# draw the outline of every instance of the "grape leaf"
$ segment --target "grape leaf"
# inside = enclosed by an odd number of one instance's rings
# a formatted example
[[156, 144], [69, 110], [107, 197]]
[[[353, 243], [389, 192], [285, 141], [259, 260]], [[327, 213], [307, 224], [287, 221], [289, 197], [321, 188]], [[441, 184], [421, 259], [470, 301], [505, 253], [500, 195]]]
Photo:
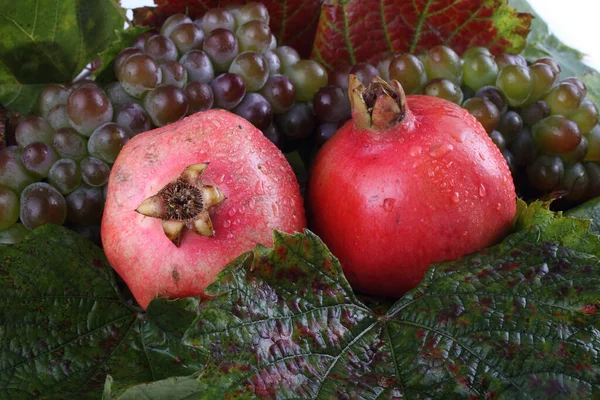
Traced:
[[575, 218], [585, 219], [590, 221], [590, 232], [600, 235], [600, 197], [596, 197], [586, 202], [568, 210], [565, 214], [570, 217]]
[[387, 51], [419, 53], [440, 44], [448, 45], [460, 54], [470, 46], [488, 46], [493, 53], [507, 52], [516, 53], [524, 48], [531, 18], [530, 14], [518, 13], [506, 4], [506, 0], [464, 1], [438, 0], [386, 0], [382, 1], [366, 0], [328, 0], [323, 5], [311, 56], [330, 70], [343, 63], [371, 62], [376, 63]]
[[200, 314], [185, 336], [184, 342], [211, 356], [209, 365], [197, 375], [169, 379], [130, 388], [119, 399], [158, 399], [157, 393], [169, 393], [172, 399], [257, 398], [521, 398], [597, 398], [600, 394], [600, 330], [600, 273], [598, 256], [587, 252], [591, 248], [600, 251], [598, 236], [588, 233], [589, 221], [571, 219], [549, 211], [546, 203], [535, 203], [527, 208], [521, 203], [518, 230], [500, 244], [454, 261], [432, 265], [421, 285], [401, 299], [386, 312], [373, 312], [352, 292], [337, 261], [315, 235], [309, 233], [292, 235], [276, 233], [274, 249], [259, 247], [229, 266], [210, 289], [214, 298], [202, 304]]
[[[280, 45], [286, 44], [292, 46], [305, 58], [309, 57], [318, 21], [321, 4], [320, 0], [266, 0], [261, 2], [268, 8], [270, 19], [270, 27]], [[155, 0], [156, 7], [141, 7], [134, 10], [134, 21], [138, 24], [160, 27], [167, 17], [176, 13], [184, 13], [193, 18], [201, 17], [209, 9], [213, 7], [221, 7], [246, 3], [250, 1], [230, 0], [205, 0], [201, 1], [179, 0]]]
[[24, 0], [11, 2], [5, 1], [0, 9], [0, 94], [0, 102], [11, 109], [26, 114], [35, 110], [38, 94], [47, 83], [65, 83], [76, 77], [88, 63], [92, 61], [112, 42], [116, 39], [116, 31], [123, 29], [124, 21], [123, 11], [116, 0], [98, 2], [79, 0], [52, 2], [44, 1]]
[[63, 227], [46, 226], [34, 230], [21, 245], [0, 245], [0, 321], [4, 321], [0, 330], [0, 398], [20, 399], [38, 396], [50, 399], [81, 398], [98, 398], [103, 388], [106, 375], [110, 373], [117, 381], [114, 387], [117, 392], [133, 384], [166, 378], [170, 376], [191, 374], [204, 366], [205, 360], [199, 351], [180, 344], [184, 331], [197, 316], [198, 302], [192, 298], [179, 301], [154, 300], [144, 314], [121, 296], [113, 273], [101, 250], [82, 237]]

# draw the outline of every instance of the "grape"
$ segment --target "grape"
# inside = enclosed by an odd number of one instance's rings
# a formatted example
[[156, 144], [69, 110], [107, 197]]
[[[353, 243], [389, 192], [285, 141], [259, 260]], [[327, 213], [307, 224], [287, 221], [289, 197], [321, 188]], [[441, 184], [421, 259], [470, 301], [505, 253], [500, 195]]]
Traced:
[[33, 115], [29, 115], [19, 122], [15, 131], [15, 138], [18, 145], [22, 148], [33, 142], [38, 142], [51, 143], [52, 127], [47, 120], [39, 116]]
[[150, 130], [152, 127], [150, 119], [148, 115], [142, 106], [136, 103], [132, 103], [123, 105], [118, 109], [114, 119], [115, 123], [124, 128], [128, 132], [130, 137], [132, 137], [140, 133]]
[[413, 55], [408, 53], [395, 55], [390, 62], [388, 74], [390, 80], [395, 80], [399, 82], [407, 94], [421, 93], [422, 88], [427, 81], [427, 75], [423, 64], [420, 59]]
[[40, 113], [42, 117], [47, 117], [51, 109], [58, 105], [65, 105], [69, 94], [69, 90], [64, 85], [60, 84], [47, 84], [44, 88], [40, 94], [39, 101], [39, 105]]
[[508, 109], [508, 105], [505, 97], [503, 93], [499, 89], [494, 86], [483, 86], [475, 92], [474, 97], [480, 97], [485, 98], [489, 100], [496, 105], [501, 115], [504, 115]]
[[213, 108], [214, 98], [212, 90], [209, 84], [204, 82], [189, 82], [184, 89], [185, 94], [188, 100], [188, 109], [187, 116], [197, 112]]
[[545, 57], [539, 59], [534, 62], [534, 64], [538, 63], [542, 63], [548, 65], [552, 70], [555, 76], [559, 76], [561, 69], [560, 64], [552, 58]]
[[67, 218], [69, 222], [80, 224], [96, 224], [100, 222], [104, 204], [102, 189], [97, 187], [86, 187], [82, 185], [69, 194], [66, 198], [67, 208]]
[[110, 164], [114, 162], [118, 154], [129, 138], [128, 133], [121, 127], [114, 123], [110, 122], [100, 126], [93, 132], [88, 141], [88, 150], [89, 154]]
[[11, 189], [7, 187], [0, 185], [0, 231], [4, 231], [16, 223], [19, 217], [19, 198], [15, 192]]
[[124, 90], [132, 96], [139, 99], [146, 91], [151, 90], [160, 84], [162, 79], [162, 74], [158, 64], [152, 57], [144, 54], [134, 54], [125, 60], [120, 67], [116, 75]]
[[[99, 126], [112, 120], [113, 114], [113, 108], [111, 103], [102, 90], [94, 86], [88, 85], [72, 91], [68, 99], [66, 109], [71, 126], [81, 134], [85, 136], [90, 136], [93, 131]], [[132, 56], [130, 59], [137, 56]]]
[[57, 105], [50, 110], [47, 116], [47, 120], [50, 124], [54, 130], [62, 128], [71, 127], [66, 111], [66, 105]]
[[174, 42], [169, 38], [163, 35], [155, 35], [147, 39], [144, 48], [144, 52], [151, 57], [159, 64], [169, 60], [173, 61], [177, 60], [178, 54], [177, 48]]
[[206, 11], [204, 15], [201, 20], [201, 25], [204, 32], [207, 35], [214, 30], [219, 28], [228, 30], [233, 32], [235, 29], [235, 20], [232, 14], [228, 11], [222, 8], [215, 7]]
[[484, 86], [493, 85], [495, 82], [499, 71], [496, 63], [492, 55], [481, 54], [474, 54], [463, 58], [464, 60], [462, 67], [463, 78], [464, 84], [475, 91]]
[[368, 86], [372, 81], [375, 76], [379, 77], [380, 75], [379, 70], [371, 64], [365, 62], [361, 62], [356, 64], [350, 69], [349, 73], [354, 75], [364, 84], [362, 85]]
[[332, 122], [336, 123], [342, 120], [349, 118], [351, 114], [350, 103], [347, 94], [340, 88], [336, 86], [328, 85], [320, 88], [313, 99], [313, 108], [315, 115], [323, 121]]
[[576, 77], [568, 77], [570, 78], [566, 78], [561, 82], [565, 83], [569, 83], [575, 85], [579, 90], [581, 94], [582, 99], [586, 96], [587, 92], [587, 88], [583, 81], [580, 79]]
[[473, 56], [480, 55], [492, 56], [492, 54], [488, 48], [481, 46], [472, 46], [474, 47], [470, 47], [464, 51], [462, 56], [464, 60], [465, 59], [466, 59]]
[[509, 111], [502, 115], [497, 127], [497, 131], [501, 133], [507, 142], [511, 141], [520, 133], [523, 128], [523, 121], [521, 117], [517, 112], [513, 111]]
[[22, 242], [26, 236], [30, 231], [20, 223], [17, 223], [4, 230], [0, 231], [0, 244], [14, 244]]
[[79, 134], [72, 128], [62, 128], [55, 131], [52, 136], [52, 145], [60, 157], [67, 158], [71, 158], [76, 160], [80, 160], [87, 155], [87, 139]]
[[581, 133], [577, 125], [565, 117], [560, 115], [552, 115], [535, 124], [532, 128], [532, 135], [537, 147], [543, 152], [550, 154], [556, 154], [567, 153], [574, 150], [579, 143], [581, 138]]
[[423, 94], [431, 96], [439, 97], [452, 102], [460, 105], [463, 99], [463, 93], [460, 87], [455, 84], [454, 82], [447, 79], [441, 78], [435, 78], [426, 83], [426, 84], [423, 88]]
[[557, 156], [543, 154], [538, 156], [534, 163], [527, 167], [527, 174], [532, 185], [538, 189], [545, 191], [551, 190], [558, 186], [564, 174], [564, 165], [560, 158]]
[[567, 115], [569, 114], [579, 107], [582, 99], [582, 94], [578, 87], [570, 83], [562, 82], [552, 88], [548, 94], [543, 98], [549, 106], [551, 115]]
[[599, 121], [598, 110], [593, 102], [588, 98], [584, 98], [581, 102], [578, 108], [568, 115], [569, 119], [577, 124], [582, 134], [588, 133]]
[[585, 157], [585, 161], [592, 161], [600, 163], [600, 125], [596, 125], [593, 129], [588, 132], [585, 136], [588, 142], [588, 150]]
[[[285, 71], [289, 68], [297, 63], [301, 59], [299, 54], [296, 50], [289, 46], [280, 46], [274, 49], [273, 48], [273, 53], [277, 55], [280, 61], [280, 71]], [[347, 82], [346, 85], [347, 88]]]
[[5, 186], [19, 193], [28, 185], [36, 181], [35, 180], [22, 164], [21, 157], [22, 150], [15, 146], [10, 146], [0, 150], [0, 185]]
[[495, 61], [499, 69], [500, 70], [509, 65], [515, 65], [528, 66], [526, 61], [523, 57], [513, 54], [503, 53], [494, 57]]
[[288, 77], [278, 74], [274, 74], [269, 77], [260, 92], [263, 96], [271, 105], [273, 113], [278, 114], [289, 110], [294, 103], [296, 98], [294, 85], [291, 82]]
[[119, 81], [114, 81], [105, 86], [104, 90], [107, 97], [113, 106], [113, 109], [117, 108], [125, 104], [128, 104], [138, 102], [139, 100], [127, 93]]
[[337, 65], [333, 72], [329, 75], [328, 82], [329, 85], [337, 86], [341, 88], [347, 93], [349, 81], [349, 72], [352, 67], [352, 65], [346, 63], [342, 63], [339, 65]]
[[253, 51], [245, 51], [236, 56], [233, 60], [229, 68], [229, 72], [239, 75], [243, 80], [246, 86], [246, 91], [253, 92], [260, 90], [266, 82], [269, 76], [268, 66], [261, 54]]
[[552, 69], [549, 65], [541, 63], [536, 63], [528, 67], [533, 81], [533, 86], [531, 95], [528, 101], [530, 103], [534, 101], [542, 99], [553, 87], [557, 78]]
[[273, 51], [269, 50], [262, 54], [264, 58], [268, 68], [269, 75], [277, 74], [280, 73], [281, 68], [281, 64], [279, 58]]
[[212, 62], [215, 72], [223, 72], [227, 71], [232, 61], [240, 52], [240, 47], [238, 43], [238, 38], [230, 31], [218, 27], [205, 37], [203, 46], [203, 50]]
[[151, 30], [145, 32], [137, 36], [133, 43], [132, 42], [132, 47], [134, 47], [142, 51], [144, 50], [147, 39], [151, 37], [160, 33], [156, 30], [155, 29], [151, 29]]
[[502, 154], [506, 162], [513, 177], [514, 177], [517, 172], [517, 167], [514, 155], [513, 154], [509, 149], [504, 149], [503, 151], [502, 149]]
[[56, 161], [51, 168], [48, 175], [48, 180], [51, 185], [57, 189], [60, 193], [64, 195], [69, 193], [76, 189], [82, 182], [82, 177], [81, 170], [77, 162], [68, 158], [63, 158]]
[[520, 65], [508, 65], [500, 70], [496, 82], [497, 88], [501, 90], [505, 96], [507, 103], [513, 107], [522, 105], [528, 100], [531, 95], [533, 88], [533, 80], [529, 71], [528, 67]]
[[506, 144], [507, 146], [506, 140], [503, 135], [499, 131], [495, 130], [488, 134], [496, 146], [499, 150], [504, 151], [506, 148]]
[[393, 58], [396, 56], [396, 53], [390, 52], [386, 52], [378, 62], [376, 67], [378, 71], [378, 76], [379, 76], [388, 83], [390, 81], [389, 72], [389, 67]]
[[262, 130], [264, 136], [272, 142], [277, 148], [282, 149], [283, 145], [283, 135], [280, 129], [274, 121], [266, 128]]
[[142, 49], [135, 47], [127, 47], [120, 51], [116, 56], [114, 62], [114, 66], [113, 66], [115, 74], [116, 75], [118, 76], [118, 72], [122, 64], [131, 56], [135, 54], [142, 54], [143, 46]]
[[246, 93], [244, 81], [238, 75], [229, 73], [223, 73], [215, 78], [215, 79], [210, 83], [214, 98], [214, 107], [222, 108], [229, 110], [233, 108], [239, 104]]
[[66, 218], [67, 207], [65, 199], [59, 191], [47, 183], [43, 182], [36, 182], [28, 186], [21, 192], [20, 201], [20, 220], [27, 229], [31, 230], [46, 224], [51, 224], [62, 225]]
[[235, 16], [239, 27], [250, 21], [259, 21], [268, 25], [270, 20], [268, 10], [262, 3], [256, 2], [250, 2], [240, 7], [239, 12]]
[[338, 123], [324, 122], [319, 125], [316, 130], [315, 134], [317, 147], [320, 147], [336, 133], [338, 129]]
[[315, 129], [316, 123], [314, 113], [310, 104], [305, 102], [296, 102], [289, 110], [282, 114], [275, 115], [276, 122], [285, 136], [294, 139], [301, 139], [306, 138], [312, 135]]
[[600, 196], [600, 165], [595, 162], [584, 162], [583, 165], [586, 171], [588, 179], [588, 187], [587, 192], [583, 200], [584, 200]]
[[266, 51], [271, 51], [278, 47], [277, 39], [273, 33], [271, 33], [271, 40], [268, 49], [265, 51], [263, 51], [263, 55]]
[[246, 119], [256, 127], [261, 130], [268, 128], [272, 121], [273, 115], [269, 102], [261, 95], [257, 93], [247, 93], [243, 99], [232, 111], [234, 113]]
[[80, 161], [80, 168], [83, 182], [90, 186], [97, 187], [105, 185], [108, 181], [109, 176], [110, 172], [110, 167], [106, 163], [99, 159], [94, 157], [87, 157]]
[[183, 90], [173, 85], [162, 85], [150, 92], [145, 96], [143, 104], [153, 124], [160, 127], [179, 120], [185, 116], [188, 110], [188, 102], [185, 94]]
[[585, 157], [588, 151], [589, 146], [587, 138], [583, 135], [578, 145], [570, 152], [564, 153], [559, 155], [565, 164], [573, 164], [582, 161]]
[[160, 65], [162, 77], [162, 85], [173, 85], [177, 87], [182, 88], [187, 84], [188, 78], [187, 70], [185, 69], [183, 65], [176, 61], [167, 61]]
[[191, 50], [182, 56], [179, 63], [187, 70], [188, 82], [195, 81], [208, 83], [214, 78], [215, 72], [211, 61], [205, 52], [198, 50]]
[[589, 181], [585, 167], [580, 163], [576, 163], [565, 167], [564, 174], [560, 183], [560, 187], [568, 191], [566, 195], [562, 198], [572, 201], [578, 201], [583, 199], [588, 189]]
[[193, 23], [183, 23], [174, 28], [169, 37], [176, 47], [180, 55], [183, 54], [193, 49], [200, 48], [202, 45], [204, 38], [204, 34], [203, 30]]
[[185, 14], [181, 13], [176, 13], [168, 17], [163, 23], [160, 29], [160, 34], [169, 37], [175, 28], [183, 24], [192, 23], [191, 18]]
[[480, 97], [472, 97], [464, 102], [462, 106], [472, 114], [482, 125], [488, 134], [495, 130], [500, 121], [500, 114], [498, 108], [488, 99]]
[[284, 74], [290, 79], [296, 90], [296, 101], [305, 102], [311, 101], [320, 87], [327, 85], [328, 77], [326, 70], [317, 62], [313, 60], [303, 59], [284, 70]]
[[529, 165], [534, 161], [537, 156], [537, 149], [530, 130], [525, 127], [517, 137], [516, 137], [509, 143], [508, 148], [514, 156], [514, 164], [521, 167]]
[[56, 153], [52, 146], [42, 142], [33, 142], [25, 147], [21, 155], [21, 160], [25, 168], [29, 171], [31, 175], [40, 178], [46, 177], [52, 165], [58, 158]]
[[461, 61], [458, 55], [450, 48], [446, 46], [441, 45], [431, 48], [426, 54], [423, 62], [428, 80], [436, 78], [445, 78], [450, 80], [460, 86], [462, 82], [462, 74]]
[[550, 115], [550, 109], [547, 103], [542, 100], [538, 100], [521, 110], [521, 115], [524, 121], [527, 125], [532, 126], [541, 120], [545, 118]]
[[253, 20], [245, 23], [238, 28], [235, 34], [238, 40], [240, 51], [255, 51], [261, 53], [270, 49], [269, 48], [271, 43], [271, 31], [268, 25], [258, 20]]

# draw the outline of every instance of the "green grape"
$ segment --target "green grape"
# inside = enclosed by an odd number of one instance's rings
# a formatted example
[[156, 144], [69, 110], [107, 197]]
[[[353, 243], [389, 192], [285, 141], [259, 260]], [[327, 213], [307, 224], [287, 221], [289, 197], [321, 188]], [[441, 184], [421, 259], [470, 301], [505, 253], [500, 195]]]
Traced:
[[47, 116], [48, 121], [54, 130], [62, 128], [72, 127], [71, 126], [69, 119], [66, 112], [66, 105], [61, 105], [56, 106], [50, 110]]
[[77, 162], [68, 158], [63, 158], [56, 161], [52, 166], [48, 175], [48, 182], [59, 191], [63, 195], [70, 193], [78, 187], [82, 181], [82, 177], [81, 170]]
[[[289, 46], [280, 46], [272, 50], [273, 53], [278, 56], [280, 63], [280, 71], [285, 71], [289, 68], [297, 63], [301, 58], [299, 54], [296, 50]], [[352, 67], [349, 65], [348, 70]]]
[[262, 55], [266, 62], [268, 67], [269, 75], [272, 75], [280, 73], [281, 67], [281, 63], [278, 56], [271, 50], [264, 52]]
[[87, 155], [87, 139], [79, 134], [72, 128], [62, 128], [55, 131], [52, 136], [52, 145], [60, 157], [65, 158], [71, 158], [75, 160], [80, 160]]
[[230, 12], [223, 8], [213, 7], [206, 11], [206, 12], [200, 20], [200, 24], [205, 34], [207, 35], [214, 30], [219, 28], [228, 30], [233, 32], [235, 29], [235, 20], [233, 16]]
[[271, 43], [271, 31], [269, 25], [257, 20], [253, 20], [245, 23], [238, 28], [235, 34], [237, 38], [241, 52], [248, 51], [254, 51], [261, 53], [269, 50]]
[[19, 198], [15, 192], [11, 189], [7, 187], [0, 185], [0, 231], [4, 231], [16, 223], [19, 217], [19, 208], [20, 210]]
[[498, 108], [489, 99], [478, 97], [472, 97], [464, 102], [461, 106], [472, 114], [482, 125], [488, 134], [495, 130], [500, 121], [500, 114]]
[[181, 55], [193, 49], [200, 48], [202, 45], [204, 38], [204, 33], [202, 29], [193, 23], [190, 22], [178, 25], [174, 29], [169, 36], [169, 39], [173, 42], [179, 53]]
[[161, 83], [162, 79], [162, 74], [158, 64], [151, 56], [144, 54], [134, 54], [127, 58], [121, 65], [116, 74], [117, 78], [126, 92], [135, 98], [139, 98], [146, 92], [153, 89]]
[[72, 223], [81, 224], [96, 224], [100, 223], [104, 205], [104, 201], [102, 188], [98, 187], [87, 187], [82, 185], [69, 194], [66, 198], [67, 208], [67, 220]]
[[191, 18], [185, 14], [181, 13], [177, 13], [170, 16], [165, 20], [161, 26], [160, 30], [160, 34], [164, 35], [165, 37], [169, 37], [175, 28], [176, 28], [182, 24], [192, 23]]
[[20, 200], [20, 221], [27, 229], [31, 230], [46, 224], [51, 224], [62, 225], [66, 218], [67, 207], [65, 199], [57, 189], [45, 182], [37, 182], [29, 185], [21, 191]]
[[438, 97], [460, 105], [463, 99], [463, 93], [460, 87], [453, 82], [447, 79], [441, 78], [435, 78], [426, 83], [423, 89], [423, 94]]
[[129, 134], [121, 127], [114, 123], [110, 122], [100, 126], [93, 132], [88, 141], [88, 153], [93, 156], [100, 159], [105, 162], [112, 164], [122, 148], [129, 139]]
[[500, 117], [500, 120], [496, 129], [501, 133], [506, 141], [510, 142], [520, 133], [523, 128], [523, 120], [517, 112], [513, 111], [509, 111]]
[[533, 81], [532, 93], [527, 103], [531, 103], [541, 99], [552, 89], [558, 77], [549, 65], [542, 63], [536, 63], [529, 66], [529, 71]]
[[187, 84], [188, 80], [188, 76], [187, 71], [182, 64], [176, 61], [167, 61], [160, 65], [162, 77], [162, 85], [173, 85], [177, 87], [182, 88]]
[[24, 148], [21, 155], [21, 160], [24, 166], [32, 176], [39, 178], [45, 178], [47, 175], [52, 165], [58, 158], [56, 153], [52, 146], [42, 142], [34, 142]]
[[527, 173], [530, 183], [536, 188], [543, 191], [549, 191], [557, 188], [563, 177], [564, 173], [564, 165], [560, 157], [546, 154], [541, 154], [527, 169]]
[[567, 115], [575, 111], [579, 106], [583, 97], [581, 96], [581, 92], [578, 87], [570, 83], [562, 82], [552, 88], [548, 94], [543, 98], [549, 106], [551, 115]]
[[15, 130], [15, 138], [18, 145], [22, 148], [26, 147], [29, 143], [38, 142], [50, 143], [53, 130], [49, 122], [44, 118], [34, 115], [29, 115], [19, 122]]
[[114, 81], [105, 86], [104, 90], [106, 95], [113, 106], [113, 110], [125, 104], [129, 104], [138, 102], [139, 100], [127, 93], [119, 81]]
[[28, 185], [36, 181], [36, 180], [27, 170], [23, 165], [21, 158], [22, 150], [16, 146], [8, 146], [0, 151], [0, 184], [9, 188], [19, 193]]
[[290, 79], [296, 90], [296, 100], [300, 102], [306, 102], [311, 101], [320, 87], [327, 85], [328, 81], [328, 76], [326, 71], [322, 65], [313, 60], [304, 59], [299, 61], [295, 64], [287, 68], [283, 73]]
[[267, 63], [261, 54], [253, 51], [246, 51], [237, 55], [233, 60], [229, 68], [229, 72], [239, 75], [245, 83], [247, 92], [255, 92], [260, 90], [264, 85], [269, 77], [269, 73]]
[[69, 89], [61, 84], [48, 84], [44, 88], [40, 94], [39, 101], [39, 107], [40, 113], [42, 117], [47, 117], [47, 116], [51, 109], [58, 105], [65, 105], [69, 94]]
[[577, 125], [565, 117], [560, 115], [552, 115], [535, 124], [532, 128], [532, 135], [537, 147], [543, 152], [549, 154], [559, 154], [571, 152], [577, 147], [581, 139], [581, 133]]
[[533, 80], [527, 67], [520, 65], [508, 65], [499, 72], [496, 82], [496, 87], [502, 91], [506, 98], [508, 104], [513, 107], [519, 106], [527, 102], [527, 101], [531, 95], [533, 87]]
[[584, 98], [581, 102], [578, 108], [568, 115], [569, 119], [577, 124], [582, 134], [587, 134], [599, 121], [599, 117], [598, 110], [594, 103], [588, 98]]
[[259, 2], [249, 2], [239, 8], [239, 12], [233, 15], [239, 27], [246, 23], [252, 21], [259, 21], [263, 23], [268, 25], [270, 21], [268, 10], [265, 5]]
[[558, 154], [565, 164], [573, 164], [578, 162], [583, 161], [588, 151], [589, 146], [587, 138], [584, 136], [582, 136], [580, 141], [574, 150], [566, 153]]
[[579, 90], [581, 94], [582, 99], [586, 96], [587, 92], [587, 88], [584, 82], [580, 79], [576, 77], [569, 77], [565, 79], [561, 82], [568, 83], [575, 85]]
[[22, 242], [26, 236], [30, 232], [22, 223], [17, 223], [4, 230], [0, 231], [0, 244], [16, 244]]
[[480, 54], [474, 54], [463, 58], [462, 72], [464, 84], [475, 91], [484, 86], [493, 85], [495, 82], [499, 71], [496, 63], [494, 60], [493, 56], [479, 53]]
[[586, 155], [584, 159], [587, 161], [592, 161], [600, 163], [600, 125], [597, 125], [589, 131], [585, 136], [587, 140], [588, 144], [588, 149]]
[[155, 60], [159, 64], [169, 60], [173, 61], [177, 60], [178, 56], [177, 48], [174, 42], [169, 38], [163, 35], [155, 35], [147, 39], [146, 44], [145, 42], [144, 52]]
[[428, 80], [436, 78], [444, 78], [452, 81], [459, 86], [462, 84], [462, 72], [461, 61], [458, 55], [450, 48], [446, 46], [440, 45], [430, 49], [425, 56], [423, 62]]
[[534, 64], [538, 63], [542, 63], [547, 65], [551, 68], [554, 75], [558, 77], [559, 76], [561, 72], [561, 68], [559, 63], [553, 59], [551, 58], [545, 57], [539, 59], [534, 62]]
[[521, 109], [521, 115], [524, 123], [528, 125], [528, 126], [532, 126], [543, 119], [550, 115], [550, 107], [546, 102], [542, 100], [538, 100], [530, 104], [526, 108]]
[[500, 70], [509, 65], [520, 65], [525, 67], [527, 66], [527, 62], [522, 56], [513, 54], [504, 53], [499, 55], [495, 56], [495, 61], [499, 69]]
[[470, 47], [466, 50], [465, 51], [462, 56], [463, 59], [469, 58], [469, 57], [478, 55], [493, 56], [489, 49], [485, 47], [481, 46], [473, 46], [475, 47]]
[[566, 200], [575, 201], [581, 201], [585, 196], [588, 190], [589, 180], [585, 167], [580, 163], [575, 163], [571, 165], [565, 166], [565, 171], [560, 183], [560, 188], [567, 190], [567, 194], [562, 197]]
[[110, 172], [110, 168], [108, 164], [97, 158], [93, 157], [87, 157], [80, 161], [80, 168], [83, 182], [88, 185], [93, 187], [97, 187], [105, 185], [108, 181], [109, 176]]
[[[95, 86], [88, 85], [84, 85], [72, 91], [68, 99], [66, 107], [67, 115], [72, 126], [77, 132], [85, 136], [89, 137], [96, 128], [101, 125], [112, 120], [113, 116], [113, 106], [102, 90]], [[138, 56], [132, 56], [129, 60]]]
[[[188, 111], [189, 104], [184, 91], [180, 88], [173, 85], [162, 85], [150, 92], [145, 96], [143, 104], [151, 120], [154, 125], [160, 127], [179, 120], [183, 118]], [[96, 156], [108, 162], [114, 162], [102, 157], [95, 155]], [[90, 154], [94, 155], [91, 150]]]

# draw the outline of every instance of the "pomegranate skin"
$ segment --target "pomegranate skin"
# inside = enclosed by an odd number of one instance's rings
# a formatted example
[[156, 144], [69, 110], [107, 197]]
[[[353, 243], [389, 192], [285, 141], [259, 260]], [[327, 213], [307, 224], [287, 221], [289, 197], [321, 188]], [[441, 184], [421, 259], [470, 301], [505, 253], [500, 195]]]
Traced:
[[[150, 301], [157, 296], [172, 298], [195, 296], [205, 297], [204, 290], [227, 264], [241, 254], [254, 248], [257, 243], [272, 246], [274, 229], [290, 233], [303, 230], [306, 225], [303, 202], [295, 175], [281, 152], [257, 129], [244, 119], [224, 110], [211, 110], [197, 113], [178, 122], [134, 136], [122, 149], [111, 170], [101, 228], [102, 243], [109, 262], [126, 283], [139, 304], [145, 309]], [[188, 165], [209, 162], [201, 178], [203, 184], [217, 186], [227, 198], [209, 210], [214, 230], [214, 237], [201, 236], [189, 230], [184, 230], [179, 246], [174, 245], [164, 234], [161, 219], [141, 215], [136, 210], [145, 199], [154, 195], [169, 182], [177, 178]]]
[[311, 172], [307, 198], [310, 226], [323, 240], [340, 261], [347, 278], [355, 290], [369, 294], [398, 297], [418, 285], [430, 263], [451, 260], [501, 241], [511, 228], [516, 211], [516, 193], [509, 169], [502, 155], [478, 121], [465, 110], [447, 101], [435, 97], [407, 95], [407, 115], [400, 123], [386, 130], [365, 129], [357, 130], [352, 120], [339, 129], [318, 153]]

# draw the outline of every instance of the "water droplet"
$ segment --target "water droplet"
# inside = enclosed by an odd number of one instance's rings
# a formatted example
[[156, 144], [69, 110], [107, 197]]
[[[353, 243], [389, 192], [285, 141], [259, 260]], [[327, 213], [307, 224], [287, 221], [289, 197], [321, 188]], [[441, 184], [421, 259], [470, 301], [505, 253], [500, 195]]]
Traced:
[[420, 155], [422, 152], [422, 148], [419, 146], [412, 146], [410, 149], [409, 154], [414, 157]]
[[455, 192], [453, 193], [451, 198], [454, 203], [458, 203], [460, 199], [460, 194], [457, 192]]
[[228, 215], [231, 217], [233, 217], [237, 212], [237, 210], [233, 207], [228, 211]]
[[448, 143], [441, 145], [430, 150], [429, 155], [435, 158], [439, 158], [445, 155], [454, 149], [453, 145]]
[[279, 216], [279, 207], [277, 203], [273, 203], [272, 206], [273, 213], [275, 216]]
[[451, 134], [452, 138], [456, 140], [457, 142], [462, 143], [465, 139], [467, 135], [467, 131], [465, 130], [461, 130], [459, 131], [453, 131]]
[[484, 154], [480, 152], [478, 154], [480, 159], [482, 160], [486, 160], [486, 158]]
[[387, 212], [391, 212], [393, 208], [394, 204], [396, 200], [392, 198], [385, 198], [383, 204], [383, 209]]
[[235, 218], [234, 222], [233, 220], [233, 225], [240, 225], [241, 221], [240, 218]]
[[463, 236], [467, 236], [468, 235], [468, 231], [465, 230], [463, 233]]
[[223, 223], [223, 227], [225, 228], [229, 228], [231, 225], [231, 221], [227, 219], [227, 221], [226, 219]]
[[215, 179], [215, 184], [220, 185], [218, 184], [223, 184], [223, 183], [225, 180], [225, 175], [223, 174], [221, 175]]
[[479, 193], [480, 197], [485, 197], [486, 193], [486, 189], [484, 185], [482, 184], [480, 184], [479, 189]]
[[227, 238], [228, 239], [233, 239], [234, 236], [233, 233], [229, 232], [229, 234], [228, 232], [226, 236]]
[[265, 190], [263, 181], [259, 181], [256, 183], [255, 190], [257, 195], [263, 195], [265, 194]]
[[248, 207], [251, 209], [254, 209], [256, 205], [256, 200], [253, 198], [251, 198], [248, 203]]
[[497, 203], [496, 208], [495, 207], [496, 211], [500, 211], [501, 209], [501, 203]]
[[428, 170], [428, 175], [429, 177], [433, 177], [435, 174], [433, 170]]

